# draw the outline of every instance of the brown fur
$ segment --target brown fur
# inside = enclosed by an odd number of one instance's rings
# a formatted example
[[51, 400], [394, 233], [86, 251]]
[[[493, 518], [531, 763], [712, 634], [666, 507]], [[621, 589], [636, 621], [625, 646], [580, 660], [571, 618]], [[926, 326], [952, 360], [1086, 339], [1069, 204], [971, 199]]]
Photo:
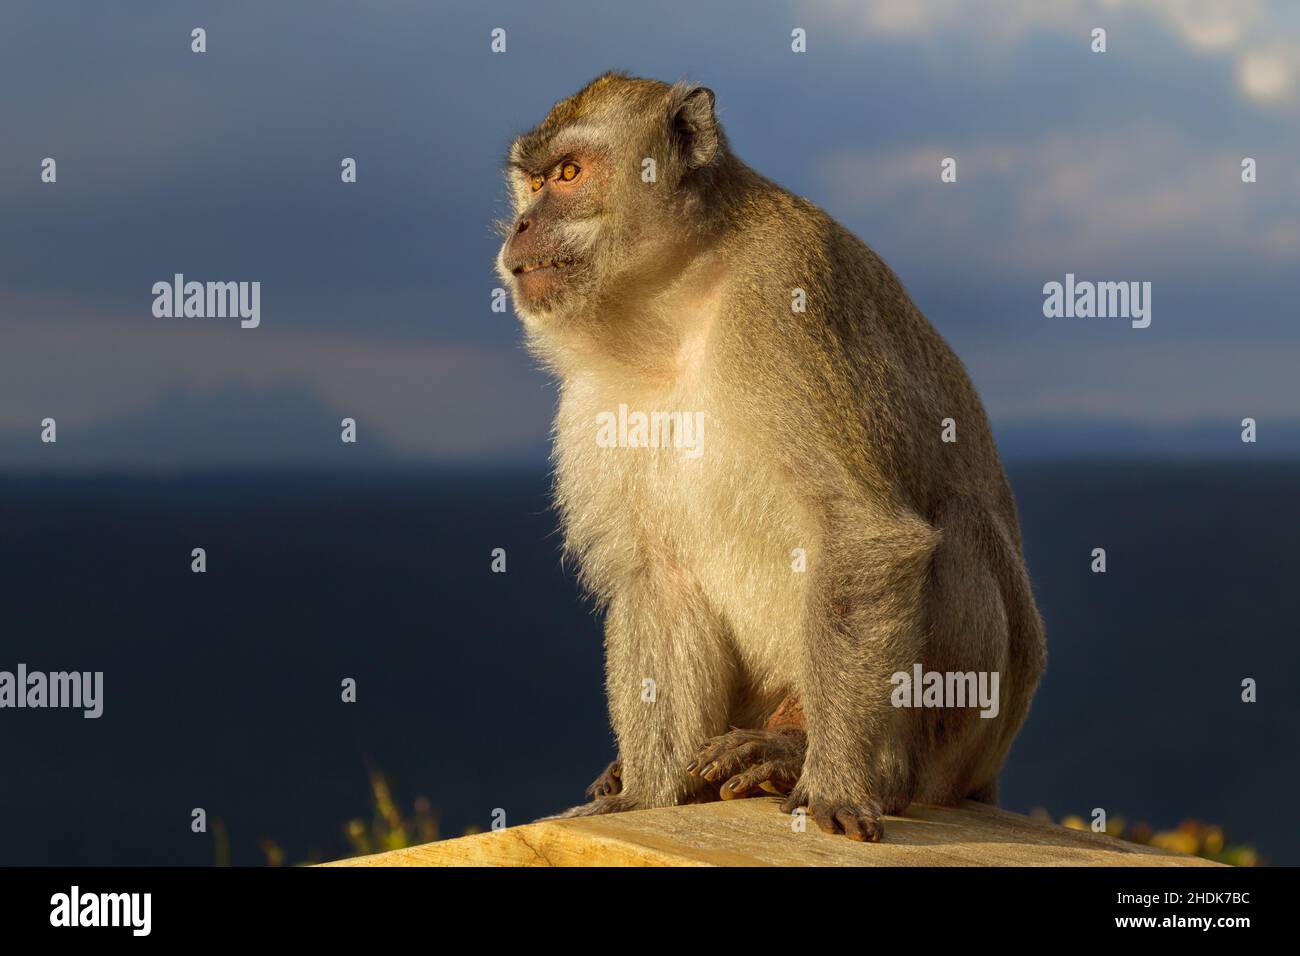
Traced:
[[[512, 147], [508, 175], [516, 212], [499, 260], [534, 351], [560, 380], [554, 451], [557, 505], [583, 582], [605, 609], [607, 693], [620, 756], [620, 789], [571, 812], [588, 814], [698, 800], [704, 781], [686, 770], [704, 742], [735, 728], [761, 728], [791, 696], [803, 710], [807, 752], [787, 807], [806, 806], [819, 824], [859, 839], [878, 839], [881, 813], [900, 812], [913, 800], [941, 803], [992, 793], [999, 767], [1027, 711], [1045, 661], [1043, 632], [1024, 568], [1016, 509], [979, 400], [961, 364], [875, 253], [821, 210], [760, 176], [733, 156], [713, 113], [713, 94], [611, 73], [562, 103]], [[889, 676], [919, 663], [927, 670], [1000, 672], [1001, 714], [990, 721], [971, 710], [894, 708]], [[674, 449], [598, 447], [595, 417], [622, 404], [634, 410], [704, 412], [703, 454], [693, 459]], [[518, 264], [550, 256], [573, 264], [540, 273], [553, 278], [526, 295]], [[550, 181], [548, 172], [568, 156], [584, 168], [574, 186]], [[957, 443], [939, 440], [944, 418], [956, 420]], [[807, 293], [806, 313], [791, 311], [793, 289]], [[806, 551], [807, 572], [792, 571], [792, 550]], [[656, 182], [640, 178], [646, 156], [657, 162]], [[532, 172], [548, 175], [546, 187], [533, 193], [527, 179]], [[644, 678], [655, 680], [656, 700], [642, 702]]]

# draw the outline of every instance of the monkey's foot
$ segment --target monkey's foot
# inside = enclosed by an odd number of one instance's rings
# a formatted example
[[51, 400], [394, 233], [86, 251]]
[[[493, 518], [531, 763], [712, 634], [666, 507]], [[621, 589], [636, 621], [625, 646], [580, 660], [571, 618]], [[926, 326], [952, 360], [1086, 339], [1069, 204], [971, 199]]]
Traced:
[[621, 771], [621, 764], [618, 760], [610, 763], [607, 767], [585, 791], [585, 795], [588, 800], [594, 800], [619, 794], [622, 790]]
[[808, 814], [823, 831], [829, 834], [842, 834], [855, 841], [862, 842], [879, 842], [883, 835], [882, 813], [879, 809], [861, 801], [810, 797], [804, 784], [800, 783], [781, 806], [782, 812], [793, 813], [801, 807], [806, 807]]
[[793, 789], [801, 774], [806, 748], [806, 736], [801, 728], [784, 728], [771, 730], [735, 730], [705, 742], [695, 759], [686, 768], [687, 772], [715, 784], [723, 780], [718, 794], [725, 800], [757, 795], [762, 793], [787, 794]]

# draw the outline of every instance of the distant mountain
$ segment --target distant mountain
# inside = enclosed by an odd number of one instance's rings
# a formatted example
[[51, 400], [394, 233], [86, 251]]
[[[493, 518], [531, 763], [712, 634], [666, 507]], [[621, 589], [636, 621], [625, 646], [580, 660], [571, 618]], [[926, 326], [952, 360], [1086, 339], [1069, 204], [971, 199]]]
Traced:
[[169, 389], [153, 404], [135, 413], [83, 431], [60, 421], [57, 444], [42, 445], [34, 432], [20, 436], [10, 433], [0, 436], [0, 462], [28, 467], [42, 466], [57, 470], [93, 467], [128, 470], [179, 467], [327, 464], [371, 466], [393, 464], [399, 458], [369, 422], [359, 422], [357, 443], [342, 443], [340, 422], [345, 416], [303, 385], [279, 385], [270, 387], [227, 387], [210, 391]]
[[1300, 459], [1300, 421], [1257, 420], [1256, 443], [1250, 444], [1241, 442], [1242, 428], [1239, 419], [1232, 421], [1160, 425], [1139, 425], [1109, 422], [1071, 422], [1063, 421], [994, 425], [994, 434], [1004, 460], [1029, 462], [1077, 459], [1168, 460], [1224, 460], [1239, 462], [1263, 459], [1274, 461]]
[[[61, 420], [56, 446], [40, 444], [37, 426], [24, 433], [0, 432], [0, 470], [121, 470], [331, 467], [370, 470], [403, 470], [411, 466], [462, 469], [500, 466], [545, 469], [549, 439], [539, 427], [536, 440], [487, 456], [460, 455], [454, 458], [409, 454], [382, 438], [380, 423], [362, 418], [358, 423], [358, 442], [346, 445], [340, 440], [342, 412], [303, 384], [269, 386], [228, 386], [211, 390], [171, 388], [145, 409], [84, 430]], [[1027, 463], [1070, 460], [1199, 461], [1300, 460], [1300, 421], [1274, 421], [1258, 420], [1255, 444], [1242, 443], [1240, 421], [1144, 425], [1099, 421], [1051, 421], [993, 424], [999, 449], [1005, 461]]]

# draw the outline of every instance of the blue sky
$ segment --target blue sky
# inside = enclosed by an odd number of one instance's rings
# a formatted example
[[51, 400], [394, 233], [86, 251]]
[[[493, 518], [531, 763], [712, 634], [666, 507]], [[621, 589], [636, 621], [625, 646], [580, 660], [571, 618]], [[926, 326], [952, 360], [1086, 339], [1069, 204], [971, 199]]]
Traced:
[[[881, 252], [968, 366], [998, 429], [1017, 450], [1103, 455], [1136, 444], [1174, 455], [1233, 448], [1241, 417], [1260, 420], [1260, 452], [1300, 451], [1300, 330], [1295, 299], [1300, 254], [1300, 4], [1256, 3], [891, 0], [877, 2], [462, 4], [355, 2], [8, 4], [0, 14], [0, 277], [0, 467], [159, 467], [339, 460], [336, 423], [346, 414], [359, 420], [358, 462], [542, 462], [554, 391], [521, 349], [515, 318], [490, 311], [496, 241], [489, 224], [505, 207], [498, 166], [513, 134], [534, 124], [552, 104], [607, 68], [710, 85], [734, 148], [753, 167], [821, 205]], [[196, 279], [261, 280], [262, 325], [253, 331], [221, 319], [154, 319], [150, 286], [179, 272]], [[1153, 324], [1043, 318], [1041, 286], [1070, 272], [1081, 278], [1153, 282]], [[39, 445], [39, 421], [59, 420], [58, 446]], [[358, 159], [359, 183], [338, 182], [342, 157]], [[941, 157], [957, 158], [958, 182], [939, 183]], [[1241, 157], [1258, 160], [1259, 182], [1240, 183]], [[1089, 52], [1092, 27], [1107, 28], [1108, 53]], [[190, 53], [192, 27], [207, 28], [208, 53]], [[507, 29], [507, 53], [489, 52], [491, 28]], [[40, 161], [57, 159], [58, 183], [40, 183]], [[808, 53], [790, 52], [792, 28], [808, 30]]]

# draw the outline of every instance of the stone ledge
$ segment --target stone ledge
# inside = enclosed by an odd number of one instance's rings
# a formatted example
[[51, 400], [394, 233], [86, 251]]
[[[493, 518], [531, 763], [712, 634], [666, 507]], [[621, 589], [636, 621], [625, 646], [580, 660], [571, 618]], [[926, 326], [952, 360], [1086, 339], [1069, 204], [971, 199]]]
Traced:
[[566, 820], [541, 822], [326, 864], [332, 866], [1144, 866], [1217, 866], [1210, 861], [1043, 822], [976, 803], [947, 808], [913, 805], [905, 816], [886, 818], [885, 840], [877, 844], [860, 844], [822, 833], [810, 819], [805, 833], [793, 832], [790, 817], [778, 811], [779, 799], [764, 797]]

